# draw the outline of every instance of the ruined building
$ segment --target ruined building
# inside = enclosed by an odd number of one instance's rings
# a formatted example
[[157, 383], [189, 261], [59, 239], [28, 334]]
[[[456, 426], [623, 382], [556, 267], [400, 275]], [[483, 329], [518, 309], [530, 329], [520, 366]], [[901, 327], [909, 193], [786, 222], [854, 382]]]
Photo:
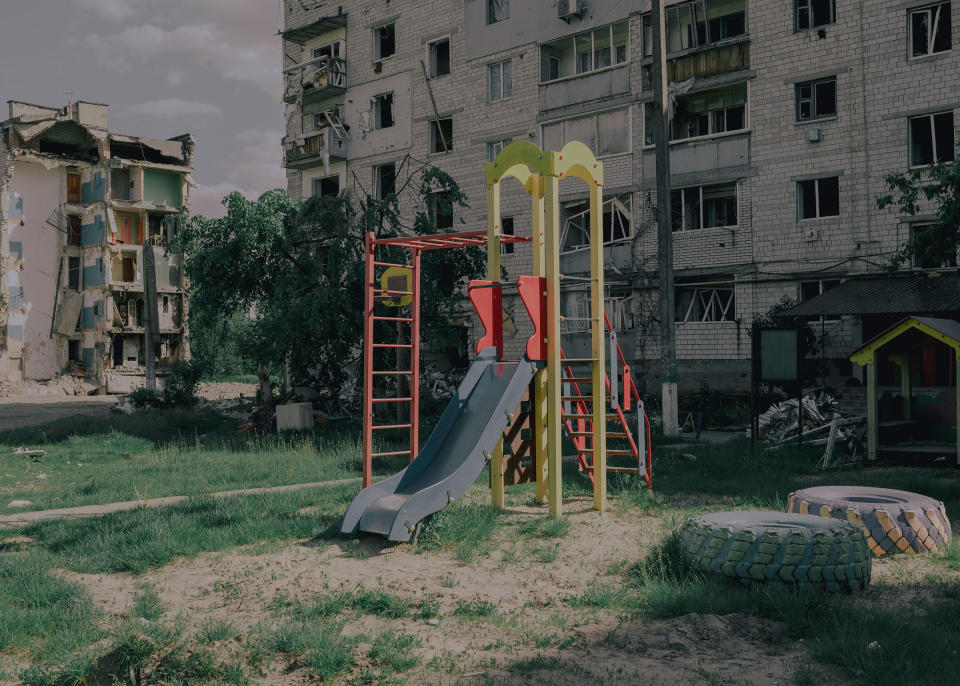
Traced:
[[[889, 255], [930, 221], [930, 215], [909, 217], [876, 208], [888, 173], [953, 159], [960, 59], [952, 44], [958, 14], [950, 2], [865, 0], [854, 4], [825, 0], [697, 0], [666, 3], [666, 44], [673, 115], [670, 150], [674, 249], [676, 328], [681, 387], [749, 388], [750, 324], [784, 297], [803, 301], [856, 277], [880, 273]], [[654, 381], [658, 364], [657, 252], [655, 160], [647, 113], [653, 98], [650, 81], [652, 54], [649, 0], [408, 0], [285, 0], [282, 37], [287, 134], [283, 142], [289, 193], [296, 198], [339, 193], [382, 195], [399, 186], [410, 171], [430, 163], [452, 174], [471, 201], [468, 211], [434, 208], [438, 225], [453, 230], [485, 227], [484, 164], [510, 141], [528, 140], [555, 151], [570, 139], [584, 141], [605, 164], [604, 210], [608, 311], [629, 356]], [[823, 344], [821, 377], [836, 385], [857, 374], [846, 356], [885, 322], [851, 314], [818, 320], [814, 327]], [[564, 272], [586, 271], [586, 187], [572, 181], [561, 183]], [[503, 230], [521, 235], [531, 230], [525, 193], [504, 183]], [[521, 307], [515, 321], [506, 322], [508, 350], [516, 356], [527, 333]], [[526, 246], [504, 246], [503, 264], [513, 279]], [[585, 301], [574, 289], [565, 298], [566, 313], [574, 318]], [[564, 345], [576, 346], [577, 330], [571, 323]]]
[[[164, 255], [167, 244], [178, 228], [177, 216], [187, 208], [194, 141], [189, 133], [166, 141], [109, 133], [106, 105], [78, 101], [60, 109], [10, 101], [8, 118], [0, 126], [0, 379], [17, 380], [50, 378], [71, 364], [85, 369], [91, 383], [111, 392], [125, 392], [142, 385], [147, 354], [163, 365], [189, 356], [186, 325], [187, 299], [179, 254]], [[151, 300], [157, 304], [155, 345], [146, 345], [145, 326]], [[145, 246], [154, 255], [154, 271], [144, 261]], [[148, 292], [144, 286], [153, 280], [155, 287]]]

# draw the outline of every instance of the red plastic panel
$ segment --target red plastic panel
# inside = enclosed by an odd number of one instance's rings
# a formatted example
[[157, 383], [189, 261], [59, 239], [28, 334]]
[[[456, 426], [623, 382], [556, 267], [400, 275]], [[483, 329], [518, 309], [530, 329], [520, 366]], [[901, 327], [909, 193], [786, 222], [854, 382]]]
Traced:
[[483, 280], [470, 280], [468, 287], [468, 294], [477, 312], [485, 331], [484, 335], [478, 342], [475, 351], [478, 355], [481, 350], [495, 345], [500, 359], [503, 355], [503, 328], [502, 289], [498, 282]]
[[534, 332], [526, 342], [526, 354], [529, 360], [546, 360], [547, 355], [546, 328], [546, 315], [547, 311], [546, 298], [546, 281], [545, 277], [521, 276], [518, 280], [518, 291], [522, 301], [533, 323]]

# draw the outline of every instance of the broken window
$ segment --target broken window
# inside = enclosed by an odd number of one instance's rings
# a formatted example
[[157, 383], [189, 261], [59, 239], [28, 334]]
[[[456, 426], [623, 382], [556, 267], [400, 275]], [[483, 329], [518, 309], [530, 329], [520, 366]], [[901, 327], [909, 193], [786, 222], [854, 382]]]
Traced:
[[396, 50], [395, 23], [390, 23], [374, 29], [375, 47], [375, 60], [382, 60], [390, 57], [395, 54]]
[[[730, 88], [696, 93], [677, 98], [673, 118], [670, 123], [670, 139], [674, 141], [724, 133], [743, 131], [747, 128], [746, 106], [747, 89], [745, 84], [739, 84]], [[654, 144], [654, 133], [652, 123], [652, 103], [648, 103], [645, 109], [645, 144], [650, 145]]]
[[[500, 233], [504, 236], [515, 236], [514, 219], [513, 217], [501, 217], [501, 228]], [[500, 255], [513, 254], [514, 252], [514, 243], [500, 243]]]
[[952, 46], [951, 11], [949, 1], [922, 8], [908, 11], [910, 52], [911, 57], [920, 57], [950, 50]]
[[382, 200], [395, 193], [396, 171], [396, 166], [394, 162], [390, 162], [385, 164], [380, 165], [375, 168], [375, 189], [377, 198]]
[[827, 25], [835, 22], [834, 0], [795, 0], [795, 30], [800, 31]]
[[487, 7], [486, 18], [486, 23], [491, 24], [499, 22], [510, 18], [510, 5], [509, 0], [486, 0]]
[[382, 129], [394, 126], [393, 101], [393, 92], [375, 96], [374, 101], [374, 123], [376, 129]]
[[798, 219], [804, 219], [819, 218], [833, 216], [839, 216], [839, 176], [797, 181]]
[[67, 186], [67, 202], [78, 204], [82, 203], [81, 176], [79, 172], [68, 172], [66, 176]]
[[452, 229], [454, 224], [454, 219], [452, 202], [447, 193], [437, 192], [430, 195], [430, 209], [434, 219], [435, 227], [440, 230], [445, 230]]
[[[602, 229], [604, 246], [627, 241], [632, 238], [632, 227], [631, 194], [625, 194], [605, 200], [602, 205]], [[590, 246], [590, 217], [588, 204], [579, 203], [566, 208], [567, 216], [561, 229], [561, 253], [568, 253], [586, 249]]]
[[626, 63], [628, 56], [628, 21], [622, 21], [613, 24], [570, 36], [541, 45], [541, 81], [545, 82], [576, 74], [583, 74], [612, 66]]
[[79, 246], [82, 244], [82, 223], [80, 215], [68, 215], [68, 234], [67, 241], [68, 245]]
[[435, 78], [450, 74], [450, 64], [451, 56], [450, 39], [447, 37], [428, 44], [429, 74], [431, 78]]
[[81, 362], [81, 341], [77, 340], [68, 340], [68, 361], [73, 362]]
[[630, 131], [629, 108], [622, 108], [542, 125], [542, 147], [546, 150], [559, 150], [569, 141], [578, 141], [584, 143], [597, 157], [601, 157], [630, 152]]
[[685, 284], [678, 282], [675, 286], [675, 320], [682, 323], [693, 322], [712, 322], [733, 321], [736, 315], [735, 304], [734, 285], [732, 281], [703, 284]]
[[629, 290], [623, 289], [615, 289], [611, 288], [609, 294], [604, 300], [604, 310], [610, 322], [611, 329], [614, 331], [625, 331], [634, 328], [634, 322], [632, 306], [634, 299]]
[[338, 197], [340, 189], [340, 178], [338, 174], [324, 177], [313, 179], [312, 184], [313, 197]]
[[488, 88], [487, 92], [488, 96], [488, 102], [492, 102], [513, 96], [512, 95], [512, 61], [510, 59], [500, 62], [488, 65]]
[[836, 77], [832, 77], [796, 84], [796, 118], [797, 122], [833, 117], [837, 115]]
[[[694, 2], [671, 6], [665, 9], [666, 34], [665, 39], [667, 53], [676, 53], [697, 48], [705, 47], [718, 42], [746, 34], [746, 0], [698, 0]], [[647, 13], [643, 18], [643, 56], [651, 56], [653, 51], [651, 14]]]
[[130, 201], [130, 197], [131, 181], [129, 168], [114, 168], [110, 170], [111, 182], [111, 195], [114, 200]]
[[446, 152], [453, 149], [453, 129], [452, 118], [448, 117], [437, 120], [435, 119], [430, 121], [430, 150], [433, 154]]
[[918, 166], [953, 161], [955, 156], [954, 145], [953, 112], [944, 112], [909, 118], [910, 140], [910, 166]]
[[732, 227], [737, 226], [737, 196], [736, 183], [730, 183], [679, 189], [671, 191], [672, 231], [689, 231], [703, 228]]
[[487, 159], [490, 163], [495, 160], [497, 155], [503, 150], [503, 148], [512, 143], [512, 137], [492, 142], [487, 142], [486, 146], [487, 154]]
[[80, 291], [80, 278], [81, 274], [80, 267], [80, 257], [68, 257], [68, 286], [69, 290]]

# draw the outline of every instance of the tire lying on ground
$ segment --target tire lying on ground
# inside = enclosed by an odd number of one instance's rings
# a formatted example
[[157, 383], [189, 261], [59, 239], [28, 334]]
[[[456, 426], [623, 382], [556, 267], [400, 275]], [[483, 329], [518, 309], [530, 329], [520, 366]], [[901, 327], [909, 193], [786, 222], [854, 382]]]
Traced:
[[810, 515], [790, 514], [761, 511], [737, 511], [705, 514], [689, 518], [681, 530], [682, 551], [687, 562], [701, 571], [738, 579], [746, 583], [783, 584], [834, 591], [864, 589], [870, 579], [872, 559], [863, 531], [852, 524]]
[[942, 502], [926, 496], [910, 492], [885, 488], [825, 486], [802, 489], [789, 495], [787, 511], [833, 518], [850, 522], [861, 528], [874, 555], [879, 556], [892, 555], [900, 552], [913, 553], [938, 552], [950, 541], [951, 527]]

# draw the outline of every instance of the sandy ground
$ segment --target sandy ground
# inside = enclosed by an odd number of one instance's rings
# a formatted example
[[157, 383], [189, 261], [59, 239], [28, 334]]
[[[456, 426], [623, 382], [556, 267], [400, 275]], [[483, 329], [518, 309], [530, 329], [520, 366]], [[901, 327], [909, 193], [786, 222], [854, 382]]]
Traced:
[[[278, 547], [255, 546], [179, 561], [137, 579], [129, 575], [68, 575], [83, 582], [107, 613], [124, 614], [132, 604], [136, 583], [155, 583], [171, 615], [181, 614], [196, 626], [208, 618], [228, 619], [241, 632], [271, 617], [267, 605], [279, 594], [304, 598], [338, 589], [381, 589], [414, 600], [432, 596], [441, 607], [437, 626], [415, 619], [390, 620], [368, 617], [348, 623], [345, 632], [371, 634], [390, 627], [420, 637], [421, 666], [405, 675], [407, 684], [541, 683], [558, 684], [790, 684], [798, 667], [809, 662], [802, 645], [776, 640], [785, 633], [781, 624], [742, 615], [716, 616], [687, 615], [670, 621], [618, 621], [616, 608], [599, 610], [573, 608], [563, 600], [582, 593], [590, 583], [622, 585], [622, 578], [605, 573], [613, 562], [639, 559], [663, 533], [663, 521], [637, 512], [595, 514], [587, 501], [570, 500], [566, 505], [573, 527], [563, 539], [536, 542], [504, 536], [491, 554], [470, 564], [459, 564], [450, 552], [421, 552], [406, 544], [388, 545], [374, 537], [316, 545], [307, 541]], [[287, 685], [310, 683], [305, 671], [295, 664], [277, 664], [257, 683]], [[453, 615], [458, 599], [494, 602], [498, 611], [491, 617], [466, 620]], [[539, 655], [552, 663], [546, 669], [519, 672], [510, 665]], [[536, 559], [536, 547], [559, 545], [556, 560], [545, 563]], [[509, 510], [510, 521], [519, 521], [541, 511], [518, 506]], [[833, 684], [846, 683], [824, 669], [816, 668]]]

